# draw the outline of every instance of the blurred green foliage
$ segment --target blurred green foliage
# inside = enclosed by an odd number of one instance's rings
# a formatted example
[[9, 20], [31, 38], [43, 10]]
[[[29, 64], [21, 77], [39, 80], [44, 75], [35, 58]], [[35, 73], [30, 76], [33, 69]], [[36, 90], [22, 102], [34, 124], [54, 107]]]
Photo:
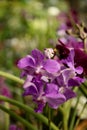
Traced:
[[[4, 1], [0, 1], [0, 59], [1, 57], [0, 64], [0, 68], [4, 69], [5, 70], [13, 71], [13, 73], [15, 68], [16, 70], [16, 63], [19, 58], [25, 55], [34, 48], [38, 48], [41, 49], [51, 46], [49, 41], [52, 39], [56, 40], [56, 29], [58, 25], [58, 22], [55, 17], [50, 14], [49, 15], [48, 9], [51, 5], [52, 6], [56, 5], [57, 8], [58, 3], [60, 3], [61, 2], [56, 0], [53, 2], [50, 0], [45, 1], [37, 0], [2, 0]], [[60, 5], [64, 5], [63, 4], [59, 4], [59, 7], [60, 9]]]

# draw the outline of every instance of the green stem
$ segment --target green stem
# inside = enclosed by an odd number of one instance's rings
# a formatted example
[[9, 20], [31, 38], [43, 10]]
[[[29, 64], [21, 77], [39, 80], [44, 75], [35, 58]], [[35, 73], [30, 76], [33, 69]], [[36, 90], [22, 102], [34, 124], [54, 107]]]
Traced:
[[66, 130], [67, 130], [67, 124], [66, 113], [64, 113], [63, 116], [63, 129]]
[[64, 103], [62, 111], [63, 117], [63, 128], [64, 130], [68, 130], [68, 122], [70, 113], [71, 105], [71, 101], [66, 101], [68, 102]]
[[12, 80], [21, 84], [25, 83], [23, 82], [25, 81], [21, 79], [16, 76], [13, 75], [2, 71], [0, 71], [0, 76], [2, 76]]
[[48, 108], [48, 122], [49, 130], [51, 130], [51, 125], [50, 127], [51, 119], [51, 111], [49, 105]]
[[70, 123], [70, 127], [69, 130], [73, 130], [74, 125], [75, 121], [75, 119], [77, 111], [77, 106], [79, 102], [79, 97], [77, 97], [77, 100], [75, 105], [73, 114], [72, 119]]
[[85, 96], [86, 98], [87, 96], [87, 88], [85, 83], [83, 84], [81, 84], [80, 89], [83, 93]]
[[[6, 130], [10, 129], [9, 128], [10, 123], [9, 114], [5, 113], [5, 124], [4, 129]], [[9, 109], [9, 103], [5, 102], [4, 105], [5, 107]]]
[[[48, 120], [44, 115], [37, 113], [35, 113], [33, 109], [28, 106], [21, 103], [12, 99], [6, 98], [8, 97], [0, 96], [0, 100], [2, 100], [10, 103], [17, 106], [18, 107], [28, 112], [33, 115], [38, 119], [42, 121], [42, 122], [48, 126]], [[59, 130], [59, 129], [52, 121], [50, 125], [53, 130]]]
[[62, 114], [63, 116], [64, 112], [64, 110], [61, 106], [58, 108], [59, 110]]
[[86, 41], [87, 43], [86, 39], [87, 41], [87, 37], [83, 39], [84, 46], [84, 50], [87, 54], [87, 48], [86, 43], [87, 45]]
[[22, 123], [29, 129], [34, 130], [38, 130], [36, 128], [27, 121], [13, 112], [10, 110], [1, 105], [0, 104], [0, 109], [9, 114], [16, 119]]

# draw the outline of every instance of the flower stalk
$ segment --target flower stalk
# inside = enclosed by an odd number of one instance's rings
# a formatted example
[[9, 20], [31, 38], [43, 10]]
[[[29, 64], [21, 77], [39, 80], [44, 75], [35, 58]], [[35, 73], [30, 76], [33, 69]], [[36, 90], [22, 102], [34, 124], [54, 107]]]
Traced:
[[27, 121], [13, 112], [5, 107], [1, 105], [0, 104], [0, 109], [7, 113], [13, 117], [18, 120], [22, 123], [29, 129], [34, 130], [38, 130], [36, 128]]
[[15, 76], [12, 74], [6, 72], [0, 71], [0, 76], [10, 79], [21, 84], [25, 83], [23, 82], [25, 81], [21, 79], [16, 76]]
[[48, 122], [49, 130], [51, 130], [51, 125], [50, 127], [51, 119], [51, 110], [49, 106], [48, 107]]
[[77, 99], [74, 110], [72, 118], [70, 125], [70, 126], [69, 130], [72, 130], [74, 128], [74, 124], [77, 111], [77, 106], [79, 102], [79, 97], [78, 95]]
[[[35, 113], [33, 109], [28, 106], [18, 102], [19, 101], [16, 101], [12, 99], [6, 98], [8, 97], [0, 96], [0, 100], [2, 100], [6, 102], [8, 102], [26, 111], [29, 113], [30, 113], [36, 117], [36, 118], [40, 120], [45, 124], [48, 126], [48, 118], [41, 114], [37, 113]], [[50, 127], [54, 130], [59, 130], [59, 129], [52, 121], [50, 124]]]
[[[4, 125], [5, 128], [3, 129], [8, 130], [10, 125], [10, 121], [9, 114], [7, 113], [5, 113], [5, 127]], [[9, 111], [9, 103], [5, 102], [4, 105], [4, 107], [8, 109]]]
[[68, 130], [68, 122], [70, 113], [71, 105], [71, 101], [69, 101], [65, 103], [63, 107], [65, 109], [62, 110], [63, 118], [63, 126], [64, 130]]

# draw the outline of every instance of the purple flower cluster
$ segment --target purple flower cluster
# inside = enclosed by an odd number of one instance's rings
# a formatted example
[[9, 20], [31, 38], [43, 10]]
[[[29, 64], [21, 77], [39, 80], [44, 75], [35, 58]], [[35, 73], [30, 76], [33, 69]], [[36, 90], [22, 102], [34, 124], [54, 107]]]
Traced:
[[[74, 52], [74, 62], [76, 63], [74, 63], [76, 67], [79, 66], [81, 66], [83, 69], [85, 75], [87, 75], [87, 57], [86, 48], [87, 48], [86, 46], [87, 42], [86, 44], [87, 34], [87, 29], [84, 25], [83, 26], [80, 22], [78, 18], [78, 13], [77, 15], [76, 11], [71, 11], [71, 14], [72, 18], [67, 16], [67, 13], [65, 16], [65, 14], [61, 16], [61, 13], [59, 17], [63, 17], [61, 18], [64, 19], [63, 22], [58, 29], [57, 33], [59, 37], [58, 41], [58, 45], [57, 43], [56, 48], [59, 54], [59, 57], [62, 61], [62, 59], [66, 59], [69, 55], [70, 52], [73, 48]], [[68, 31], [71, 30], [71, 32], [69, 35], [65, 32]], [[74, 24], [75, 26], [73, 27], [72, 25]], [[77, 23], [77, 29], [76, 27], [75, 23], [76, 25]], [[73, 22], [72, 20], [73, 18]]]
[[[73, 48], [74, 52], [74, 61], [75, 67], [81, 66], [83, 69], [84, 74], [87, 75], [87, 55], [86, 51], [87, 52], [86, 48], [87, 48], [86, 42], [87, 36], [87, 29], [80, 21], [78, 16], [80, 16], [77, 14], [79, 13], [74, 10], [70, 10], [70, 15], [66, 13], [65, 15], [65, 13], [61, 13], [58, 17], [60, 19], [61, 23], [60, 27], [58, 27], [57, 31], [58, 37], [59, 35], [58, 44], [57, 43], [56, 48], [59, 54], [59, 57], [62, 61], [62, 59], [66, 59], [69, 55], [70, 52]], [[67, 32], [69, 33], [66, 33]]]
[[[22, 70], [21, 77], [26, 77], [25, 82], [23, 86], [24, 90], [23, 96], [27, 96], [30, 95], [32, 96], [32, 100], [35, 102], [36, 106], [35, 111], [38, 112], [42, 112], [46, 104], [48, 104], [50, 108], [56, 109], [62, 104], [71, 98], [75, 97], [77, 95], [73, 92], [72, 87], [79, 86], [84, 80], [82, 77], [83, 72], [83, 68], [80, 66], [75, 66], [75, 62], [74, 58], [75, 56], [75, 52], [73, 48], [68, 49], [65, 45], [60, 45], [60, 48], [64, 49], [60, 52], [60, 54], [56, 54], [54, 50], [51, 48], [45, 49], [44, 52], [39, 51], [38, 49], [34, 49], [31, 53], [31, 54], [19, 60], [17, 66]], [[60, 55], [62, 55], [62, 51], [65, 56], [64, 52], [67, 55], [63, 58], [60, 58]], [[59, 46], [56, 46], [57, 50], [59, 50]]]
[[59, 54], [59, 58], [62, 60], [67, 59], [67, 58], [69, 55], [72, 49], [74, 53], [74, 58], [73, 56], [75, 67], [81, 66], [83, 69], [84, 75], [87, 75], [87, 53], [85, 51], [84, 47], [84, 43], [82, 41], [78, 41], [76, 38], [72, 37], [69, 36], [66, 40], [67, 41], [58, 40], [58, 45], [57, 43], [56, 48]]

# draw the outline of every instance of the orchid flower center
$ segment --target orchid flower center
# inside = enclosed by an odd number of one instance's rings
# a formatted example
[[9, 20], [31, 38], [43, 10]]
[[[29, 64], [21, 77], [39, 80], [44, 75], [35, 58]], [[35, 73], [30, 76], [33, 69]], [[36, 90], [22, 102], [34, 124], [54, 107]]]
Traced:
[[62, 88], [59, 88], [59, 92], [62, 94], [63, 94], [65, 90], [64, 87], [60, 87]]
[[54, 50], [51, 48], [47, 48], [49, 49], [45, 49], [44, 54], [45, 52], [46, 57], [50, 59], [54, 57]]
[[43, 67], [42, 65], [38, 66], [37, 65], [36, 72], [37, 74], [40, 73], [40, 72]]

